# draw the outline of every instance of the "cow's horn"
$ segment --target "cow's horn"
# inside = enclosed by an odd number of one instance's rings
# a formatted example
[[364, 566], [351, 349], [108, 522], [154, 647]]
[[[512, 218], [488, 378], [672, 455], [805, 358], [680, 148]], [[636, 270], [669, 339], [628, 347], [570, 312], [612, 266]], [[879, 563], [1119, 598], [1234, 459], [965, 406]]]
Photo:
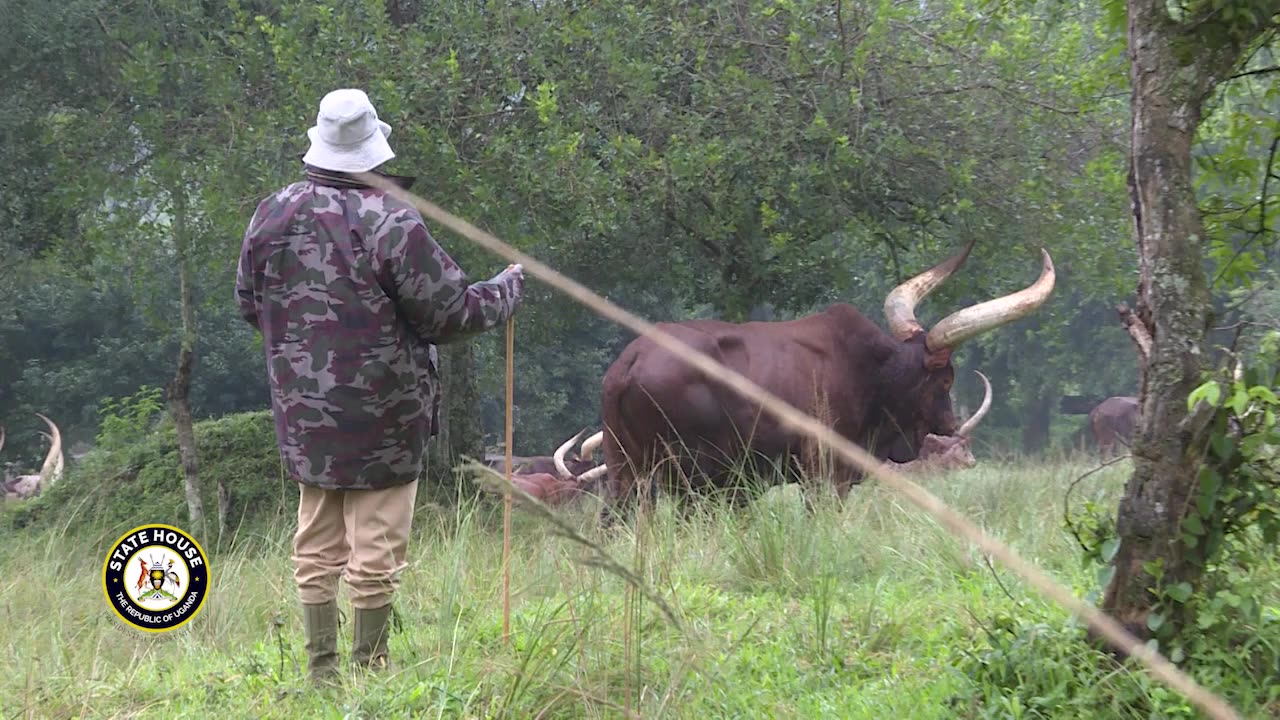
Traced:
[[580, 485], [584, 485], [596, 482], [607, 474], [607, 465], [600, 465], [585, 472], [578, 477], [578, 481]]
[[592, 460], [594, 452], [602, 443], [604, 435], [603, 431], [600, 431], [586, 439], [581, 446], [580, 459], [587, 461]]
[[3, 426], [0, 426], [0, 450], [2, 450], [5, 442], [5, 430]]
[[39, 475], [40, 479], [39, 486], [41, 493], [49, 486], [57, 482], [61, 477], [64, 467], [64, 459], [62, 449], [62, 440], [60, 432], [56, 425], [48, 418], [42, 414], [36, 413], [49, 427], [51, 431], [51, 444], [49, 452], [43, 464]]
[[992, 398], [992, 390], [991, 385], [987, 377], [979, 371], [974, 371], [978, 374], [985, 386], [985, 392], [983, 401], [977, 411], [967, 420], [963, 423], [956, 433], [957, 436], [964, 437], [968, 437], [981, 421], [990, 409]]
[[885, 297], [884, 312], [891, 334], [898, 340], [906, 340], [923, 330], [914, 313], [915, 306], [958, 269], [966, 260], [977, 239], [968, 244], [962, 252], [897, 286]]
[[1042, 248], [1042, 271], [1036, 282], [1020, 291], [956, 311], [939, 322], [926, 335], [926, 348], [934, 352], [947, 348], [954, 348], [964, 341], [997, 327], [1022, 318], [1033, 312], [1048, 299], [1055, 285], [1055, 270], [1049, 253]]
[[572, 480], [574, 476], [569, 470], [565, 463], [564, 457], [568, 450], [576, 444], [586, 430], [582, 430], [558, 447], [553, 456], [553, 461], [558, 473], [562, 479]]

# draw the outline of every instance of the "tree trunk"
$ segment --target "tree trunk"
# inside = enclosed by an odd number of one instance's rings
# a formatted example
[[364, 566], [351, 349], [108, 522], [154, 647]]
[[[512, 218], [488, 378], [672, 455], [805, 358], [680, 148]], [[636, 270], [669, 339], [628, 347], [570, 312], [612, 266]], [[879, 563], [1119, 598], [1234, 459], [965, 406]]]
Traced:
[[439, 433], [433, 440], [429, 449], [427, 475], [436, 490], [452, 498], [454, 484], [451, 468], [464, 456], [479, 460], [483, 459], [483, 441], [480, 417], [480, 400], [476, 382], [474, 347], [469, 341], [441, 346], [439, 350], [440, 372], [443, 386], [440, 411], [441, 425]]
[[438, 433], [429, 443], [427, 457], [427, 465], [425, 474], [432, 486], [439, 487], [449, 485], [449, 470], [453, 461], [449, 444], [451, 435], [452, 423], [450, 412], [452, 405], [451, 395], [448, 391], [448, 383], [453, 374], [450, 355], [446, 347], [438, 349], [438, 369], [442, 382]]
[[[174, 194], [173, 236], [179, 284], [180, 322], [180, 346], [176, 372], [168, 388], [168, 404], [175, 424], [180, 460], [185, 486], [185, 492], [192, 532], [204, 537], [206, 528], [203, 503], [198, 475], [198, 464], [192, 415], [189, 400], [192, 373], [195, 363], [196, 326], [186, 221], [185, 189]], [[225, 528], [225, 488], [219, 481], [219, 529]]]
[[483, 459], [483, 437], [480, 413], [480, 399], [476, 379], [474, 344], [467, 342], [446, 346], [443, 354], [449, 357], [450, 375], [446, 378], [447, 395], [450, 399], [449, 412], [450, 433], [449, 440], [449, 450], [456, 459], [465, 455], [477, 459]]
[[421, 0], [386, 0], [385, 5], [387, 14], [393, 25], [400, 27], [410, 25], [416, 21], [421, 11]]
[[1051, 412], [1053, 403], [1048, 388], [1042, 387], [1029, 401], [1022, 431], [1022, 449], [1025, 454], [1031, 454], [1041, 451], [1048, 445], [1050, 434]]
[[1204, 269], [1204, 230], [1192, 183], [1191, 148], [1205, 101], [1216, 84], [1226, 78], [1240, 56], [1243, 45], [1228, 47], [1197, 35], [1213, 30], [1214, 17], [1176, 22], [1168, 16], [1165, 0], [1128, 0], [1128, 27], [1131, 91], [1131, 140], [1128, 181], [1140, 269], [1137, 305], [1130, 329], [1139, 347], [1150, 346], [1146, 355], [1140, 349], [1142, 413], [1133, 444], [1134, 470], [1120, 505], [1116, 524], [1120, 543], [1101, 607], [1140, 637], [1149, 637], [1146, 620], [1156, 599], [1148, 589], [1157, 583], [1144, 568], [1155, 561], [1162, 565], [1163, 585], [1185, 581], [1195, 586], [1203, 567], [1197, 561], [1201, 547], [1190, 548], [1182, 540], [1181, 526], [1195, 488], [1198, 468], [1206, 440], [1203, 414], [1187, 412], [1186, 398], [1202, 380], [1203, 348], [1210, 317], [1210, 298]]

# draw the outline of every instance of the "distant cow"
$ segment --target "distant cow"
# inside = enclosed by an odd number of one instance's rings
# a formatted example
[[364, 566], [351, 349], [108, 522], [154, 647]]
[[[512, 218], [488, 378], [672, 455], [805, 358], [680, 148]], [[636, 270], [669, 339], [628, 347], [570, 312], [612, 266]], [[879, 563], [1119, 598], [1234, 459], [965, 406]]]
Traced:
[[[927, 434], [953, 435], [957, 427], [949, 394], [954, 377], [951, 354], [963, 342], [1032, 313], [1049, 298], [1056, 278], [1050, 255], [1043, 251], [1040, 277], [1024, 290], [951, 313], [927, 331], [915, 317], [915, 305], [953, 274], [967, 258], [972, 244], [953, 257], [899, 285], [884, 299], [888, 333], [849, 304], [836, 304], [819, 313], [791, 321], [730, 323], [708, 319], [658, 325], [679, 341], [734, 370], [797, 409], [827, 420], [834, 431], [865, 448], [877, 458], [905, 462], [915, 459]], [[602, 385], [602, 417], [606, 427], [603, 444], [611, 504], [626, 504], [654, 479], [650, 473], [674, 451], [679, 465], [679, 479], [688, 479], [691, 490], [734, 483], [732, 469], [740, 460], [760, 456], [811, 464], [812, 441], [697, 369], [690, 367], [646, 336], [632, 341], [606, 372]], [[831, 477], [840, 498], [862, 475], [855, 467], [838, 462]], [[670, 489], [684, 491], [683, 481]]]
[[1105, 457], [1113, 456], [1118, 443], [1128, 447], [1131, 442], [1137, 423], [1140, 409], [1138, 399], [1130, 396], [1118, 396], [1108, 398], [1095, 407], [1089, 414], [1089, 427], [1100, 453]]
[[[566, 452], [576, 443], [583, 433], [579, 432], [560, 446], [556, 452], [574, 475], [586, 472], [597, 465], [592, 460], [592, 452], [599, 444], [599, 440], [588, 439], [584, 444], [581, 457], [575, 452], [572, 457], [566, 457]], [[556, 455], [551, 456], [512, 456], [513, 473], [528, 474], [543, 474], [554, 475], [558, 473]], [[499, 472], [505, 472], [506, 455], [492, 454], [485, 457], [485, 465]]]
[[[597, 468], [592, 460], [595, 449], [599, 447], [604, 433], [597, 433], [583, 442], [580, 458], [566, 459], [568, 453], [581, 436], [580, 432], [560, 446], [550, 458], [524, 458], [520, 464], [513, 458], [512, 484], [525, 493], [550, 506], [556, 506], [568, 503], [588, 492], [593, 492], [599, 480], [604, 477], [604, 466]], [[501, 472], [505, 471], [505, 458], [499, 460], [496, 467], [490, 463], [490, 467]], [[549, 463], [550, 470], [544, 470]]]

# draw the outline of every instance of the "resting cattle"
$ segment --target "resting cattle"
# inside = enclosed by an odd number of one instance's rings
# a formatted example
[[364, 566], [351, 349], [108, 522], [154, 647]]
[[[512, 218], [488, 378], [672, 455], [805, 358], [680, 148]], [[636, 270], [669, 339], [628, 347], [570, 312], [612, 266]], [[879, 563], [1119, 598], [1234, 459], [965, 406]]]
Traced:
[[[572, 460], [565, 457], [583, 434], [579, 432], [560, 446], [550, 458], [513, 458], [512, 484], [529, 495], [550, 506], [563, 505], [594, 489], [597, 482], [603, 475], [603, 467], [597, 468], [592, 461], [594, 451], [600, 444], [603, 435], [599, 432], [583, 442], [581, 457]], [[500, 472], [505, 471], [505, 458], [497, 458], [495, 463], [492, 458], [486, 464]]]
[[512, 475], [512, 484], [525, 493], [550, 506], [564, 505], [582, 495], [583, 489], [579, 483], [573, 480], [564, 480], [553, 474], [547, 473], [522, 473]]
[[[60, 432], [56, 425], [47, 417], [36, 413], [49, 427], [50, 433], [46, 435], [50, 442], [50, 448], [39, 473], [32, 475], [21, 475], [11, 478], [6, 476], [3, 483], [3, 495], [5, 499], [17, 500], [28, 499], [37, 495], [59, 480], [63, 473], [65, 463]], [[3, 449], [5, 437], [4, 429], [0, 427], [0, 450]]]
[[[962, 252], [896, 287], [884, 301], [889, 334], [848, 304], [836, 304], [817, 314], [793, 321], [733, 323], [705, 320], [660, 324], [661, 330], [740, 373], [796, 408], [824, 419], [841, 435], [869, 449], [876, 458], [904, 462], [915, 459], [926, 434], [953, 435], [957, 428], [949, 393], [954, 379], [951, 351], [963, 341], [1030, 314], [1048, 298], [1056, 281], [1051, 257], [1043, 250], [1040, 279], [1019, 292], [957, 311], [926, 332], [914, 315], [914, 306], [960, 267], [973, 247], [972, 242]], [[648, 477], [673, 455], [679, 473], [664, 473], [664, 487], [677, 491], [723, 486], [734, 463], [750, 455], [800, 462], [805, 471], [815, 473], [817, 454], [809, 443], [756, 406], [682, 362], [646, 337], [631, 342], [606, 372], [602, 390], [603, 446], [608, 475], [607, 494], [612, 503], [629, 503], [640, 487], [637, 477]], [[841, 498], [861, 476], [854, 467], [836, 466], [832, 479]]]
[[1100, 453], [1106, 458], [1115, 454], [1117, 445], [1123, 444], [1126, 448], [1130, 443], [1138, 420], [1139, 408], [1138, 398], [1129, 396], [1118, 396], [1108, 398], [1095, 407], [1089, 414], [1089, 426]]
[[[557, 466], [556, 455], [551, 456], [513, 456], [512, 461], [513, 473], [557, 475]], [[576, 473], [585, 472], [596, 465], [591, 459], [588, 446], [584, 443], [582, 457], [565, 458], [565, 453], [576, 443], [583, 433], [579, 432], [563, 444], [555, 453]], [[485, 465], [499, 472], [505, 472], [506, 460], [505, 455], [486, 455]]]
[[970, 468], [977, 465], [970, 446], [971, 434], [989, 410], [992, 398], [990, 381], [981, 372], [977, 372], [985, 387], [984, 400], [976, 413], [959, 428], [954, 436], [927, 434], [922, 443], [917, 458], [905, 463], [893, 463], [899, 471], [916, 474], [920, 474]]

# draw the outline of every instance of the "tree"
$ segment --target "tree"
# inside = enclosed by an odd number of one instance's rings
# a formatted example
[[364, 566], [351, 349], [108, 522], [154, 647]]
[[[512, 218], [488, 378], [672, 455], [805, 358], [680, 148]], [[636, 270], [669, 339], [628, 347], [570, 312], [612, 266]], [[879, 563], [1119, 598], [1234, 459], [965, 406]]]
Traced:
[[1210, 287], [1204, 265], [1208, 244], [1193, 182], [1191, 149], [1210, 97], [1257, 44], [1278, 28], [1272, 0], [1195, 0], [1173, 4], [1162, 0], [1127, 0], [1127, 29], [1131, 90], [1131, 140], [1128, 182], [1140, 273], [1136, 309], [1126, 322], [1140, 352], [1142, 417], [1133, 445], [1134, 467], [1117, 515], [1118, 548], [1113, 561], [1114, 572], [1104, 595], [1103, 608], [1140, 636], [1149, 636], [1148, 619], [1156, 598], [1151, 589], [1159, 583], [1195, 585], [1204, 567], [1197, 559], [1204, 547], [1183, 542], [1183, 521], [1194, 508], [1192, 501], [1213, 410], [1203, 403], [1188, 411], [1187, 398], [1203, 380], [1211, 312]]

